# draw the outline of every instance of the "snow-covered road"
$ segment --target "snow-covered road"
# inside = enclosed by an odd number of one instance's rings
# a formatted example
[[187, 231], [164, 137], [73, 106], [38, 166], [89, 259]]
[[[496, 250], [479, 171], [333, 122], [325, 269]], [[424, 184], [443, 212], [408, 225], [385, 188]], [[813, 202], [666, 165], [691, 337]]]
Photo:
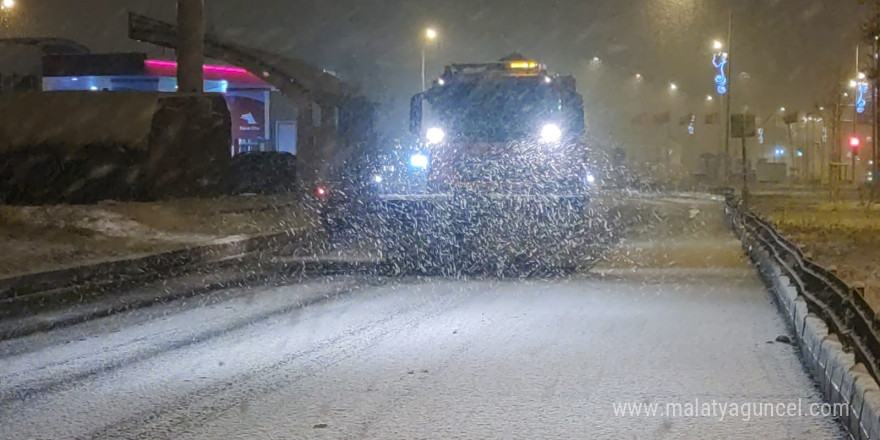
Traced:
[[[770, 298], [721, 222], [718, 203], [680, 199], [655, 201], [660, 211], [651, 225], [634, 231], [608, 261], [587, 274], [540, 280], [389, 279], [354, 276], [312, 279], [296, 285], [218, 292], [196, 301], [192, 299], [135, 311], [0, 344], [0, 438], [396, 439], [749, 438], [844, 438], [836, 422], [830, 417], [750, 415], [713, 412], [705, 415], [667, 414], [666, 409], [713, 402], [747, 408], [749, 404], [796, 404], [806, 412], [821, 399], [791, 345], [767, 342], [788, 331]], [[660, 404], [655, 416], [621, 415], [622, 405]]]

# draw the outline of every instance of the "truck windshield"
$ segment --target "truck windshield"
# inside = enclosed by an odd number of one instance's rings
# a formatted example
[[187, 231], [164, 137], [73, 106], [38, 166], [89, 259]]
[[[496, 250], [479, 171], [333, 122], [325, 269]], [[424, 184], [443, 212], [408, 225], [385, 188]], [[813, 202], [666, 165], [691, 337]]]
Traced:
[[455, 137], [491, 142], [504, 142], [528, 139], [537, 135], [542, 124], [552, 121], [559, 109], [561, 103], [558, 93], [548, 85], [530, 80], [511, 79], [510, 81], [457, 84], [444, 87], [441, 92], [427, 98], [430, 105], [429, 124], [439, 126]]

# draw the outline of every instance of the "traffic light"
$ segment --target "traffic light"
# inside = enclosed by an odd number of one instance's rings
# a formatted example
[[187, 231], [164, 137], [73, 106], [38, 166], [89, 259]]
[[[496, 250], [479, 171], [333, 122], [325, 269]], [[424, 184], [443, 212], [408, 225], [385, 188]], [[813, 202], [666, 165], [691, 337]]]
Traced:
[[860, 138], [856, 136], [851, 136], [849, 141], [849, 145], [852, 150], [858, 150], [861, 144]]

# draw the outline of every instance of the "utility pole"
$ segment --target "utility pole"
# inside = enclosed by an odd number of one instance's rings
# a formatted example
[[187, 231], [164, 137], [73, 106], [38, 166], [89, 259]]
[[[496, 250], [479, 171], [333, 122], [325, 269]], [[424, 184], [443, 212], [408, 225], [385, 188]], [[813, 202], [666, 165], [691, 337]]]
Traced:
[[[858, 112], [857, 110], [859, 97], [861, 90], [861, 78], [859, 78], [860, 72], [860, 44], [857, 42], [856, 49], [856, 54], [855, 77], [857, 82], [856, 89], [853, 94], [852, 132], [852, 137], [858, 137], [858, 133], [857, 120]], [[856, 156], [858, 152], [858, 149], [851, 149], [850, 153], [851, 157], [851, 178], [854, 185], [856, 182]]]
[[183, 93], [201, 93], [204, 89], [203, 69], [204, 59], [204, 39], [205, 35], [204, 6], [203, 0], [178, 0], [177, 5], [178, 43], [176, 52], [178, 65], [177, 77], [178, 83], [178, 92]]
[[[878, 35], [872, 35], [872, 54], [874, 73], [872, 88], [872, 109], [873, 113], [872, 124], [872, 140], [871, 144], [872, 150], [872, 170], [871, 193], [871, 201], [875, 200], [877, 195], [876, 189], [878, 177], [878, 160], [880, 160], [880, 154], [878, 154], [878, 115], [880, 107], [878, 104], [878, 72], [880, 72], [880, 60], [877, 55], [878, 51]], [[877, 9], [880, 9], [879, 3]]]
[[732, 60], [733, 56], [732, 45], [732, 10], [729, 10], [728, 42], [727, 40], [728, 61], [727, 64], [729, 82], [726, 97], [726, 124], [724, 142], [725, 154], [724, 161], [725, 181], [729, 181], [730, 175], [731, 160], [730, 151], [731, 125], [731, 98], [734, 81], [732, 67]]

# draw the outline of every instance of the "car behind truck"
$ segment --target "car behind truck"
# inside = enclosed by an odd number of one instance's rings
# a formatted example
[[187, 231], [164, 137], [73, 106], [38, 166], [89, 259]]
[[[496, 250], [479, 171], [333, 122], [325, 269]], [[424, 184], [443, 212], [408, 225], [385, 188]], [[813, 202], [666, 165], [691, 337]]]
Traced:
[[593, 200], [599, 181], [585, 139], [583, 100], [572, 77], [556, 75], [537, 62], [515, 54], [497, 62], [477, 64], [452, 64], [430, 89], [411, 98], [410, 132], [418, 139], [408, 150], [403, 162], [383, 169], [406, 170], [393, 176], [380, 170], [372, 177], [381, 223], [378, 227], [387, 257], [397, 265], [424, 270], [430, 268], [456, 272], [489, 265], [494, 268], [517, 267], [575, 267], [583, 256], [583, 246], [592, 242], [602, 221]]

